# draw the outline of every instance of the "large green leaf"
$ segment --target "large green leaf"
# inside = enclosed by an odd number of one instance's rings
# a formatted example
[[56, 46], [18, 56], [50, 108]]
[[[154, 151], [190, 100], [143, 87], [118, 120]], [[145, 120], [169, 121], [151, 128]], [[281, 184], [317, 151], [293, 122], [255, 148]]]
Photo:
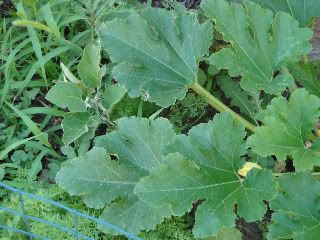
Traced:
[[131, 118], [123, 118], [117, 121], [118, 127], [117, 131], [112, 132], [98, 139], [95, 146], [104, 147], [111, 154], [116, 154], [120, 159], [128, 164], [136, 166], [140, 169], [142, 175], [154, 167], [162, 165], [164, 161], [162, 153], [163, 148], [174, 140], [175, 135], [171, 125], [167, 119], [159, 118], [153, 121], [143, 118], [129, 117]]
[[67, 190], [70, 195], [82, 195], [85, 202], [89, 207], [96, 208], [101, 208], [112, 201], [114, 199], [119, 196], [126, 196], [127, 194], [131, 194], [136, 183], [140, 178], [139, 172], [133, 167], [116, 161], [112, 161], [105, 149], [96, 147], [91, 150], [84, 156], [72, 159], [59, 171], [56, 177], [56, 180], [60, 187]]
[[227, 98], [230, 98], [231, 102], [230, 101], [231, 106], [235, 106], [239, 107], [240, 111], [253, 119], [254, 119], [257, 112], [259, 111], [260, 101], [248, 95], [245, 91], [241, 90], [240, 86], [238, 82], [232, 80], [231, 77], [227, 76], [222, 76], [218, 78], [217, 77], [217, 82]]
[[277, 94], [284, 90], [286, 86], [293, 84], [293, 78], [288, 74], [281, 74], [275, 77], [275, 73], [288, 63], [297, 61], [300, 55], [308, 53], [311, 49], [310, 39], [312, 35], [311, 29], [303, 28], [299, 28], [298, 23], [289, 15], [282, 12], [278, 13], [274, 16], [272, 12], [262, 8], [257, 4], [250, 2], [246, 2], [245, 6], [234, 3], [230, 4], [223, 0], [205, 0], [200, 4], [207, 16], [215, 21], [217, 30], [222, 33], [225, 41], [230, 42], [230, 47], [221, 50], [210, 57], [210, 61], [219, 68], [228, 69], [230, 76], [242, 76], [241, 87], [246, 90], [255, 93], [261, 89], [268, 93]]
[[312, 169], [314, 165], [320, 165], [320, 148], [315, 144], [310, 148], [306, 147], [306, 142], [310, 140], [311, 131], [315, 128], [317, 122], [320, 115], [320, 99], [315, 96], [310, 94], [304, 89], [298, 89], [293, 92], [289, 103], [283, 96], [272, 100], [271, 104], [263, 111], [258, 114], [257, 118], [262, 121], [264, 125], [256, 129], [256, 133], [248, 138], [248, 144], [252, 147], [254, 152], [264, 157], [274, 155], [281, 161], [285, 160], [288, 155], [292, 155], [295, 168], [299, 171], [307, 169]]
[[[263, 7], [271, 10], [276, 13], [280, 11], [288, 13], [292, 16], [297, 20], [299, 21], [301, 27], [302, 26], [306, 26], [310, 25], [312, 18], [320, 16], [320, 1], [316, 0], [249, 0], [259, 4]], [[248, 0], [228, 0], [230, 3], [231, 1], [236, 2], [243, 3], [247, 1]]]
[[74, 112], [85, 112], [86, 110], [86, 105], [84, 101], [82, 99], [82, 91], [80, 87], [76, 84], [71, 82], [58, 82], [50, 89], [46, 96], [47, 99], [54, 104], [62, 108], [67, 108], [68, 106], [69, 111]]
[[187, 89], [187, 85], [191, 84], [197, 81], [198, 66], [202, 56], [208, 53], [208, 49], [212, 41], [212, 25], [208, 22], [199, 25], [195, 14], [182, 12], [168, 11], [161, 9], [148, 8], [142, 11], [141, 16], [134, 14], [125, 19], [116, 19], [105, 24], [99, 31], [100, 38], [102, 46], [108, 53], [112, 61], [119, 64], [113, 68], [113, 76], [119, 83], [127, 88], [128, 92], [131, 97], [143, 96], [151, 101], [155, 102], [160, 105], [166, 107], [174, 103], [177, 99], [181, 99], [185, 96]]
[[293, 76], [296, 81], [298, 81], [303, 84], [303, 86], [306, 90], [312, 94], [317, 96], [320, 97], [320, 82], [318, 78], [320, 74], [320, 62], [312, 63], [314, 62], [308, 62], [306, 63], [292, 64], [287, 67], [291, 71]]
[[242, 235], [240, 231], [238, 229], [234, 228], [222, 227], [219, 231], [217, 235], [218, 236], [213, 236], [205, 238], [200, 239], [202, 240], [240, 240], [242, 239]]
[[296, 19], [298, 20], [301, 26], [306, 26], [310, 24], [312, 18], [315, 17], [319, 17], [320, 15], [320, 1], [318, 0], [289, 0], [283, 1], [285, 0], [252, 0], [260, 4], [261, 6], [266, 7], [270, 9], [275, 12], [282, 11], [286, 12], [290, 14]]
[[271, 206], [272, 210], [276, 211], [272, 216], [272, 222], [268, 236], [268, 239], [286, 239], [303, 240], [307, 239], [314, 240], [319, 239], [320, 233], [320, 210], [319, 206], [320, 192], [320, 183], [313, 178], [309, 173], [303, 172], [305, 173], [291, 174], [287, 174], [279, 178], [279, 182], [280, 192], [276, 199], [271, 201]]
[[173, 152], [168, 157], [165, 165], [152, 169], [150, 176], [142, 178], [136, 186], [135, 191], [141, 199], [148, 202], [154, 206], [170, 205], [175, 215], [182, 215], [192, 208], [192, 203], [199, 200], [206, 200], [197, 208], [195, 225], [193, 232], [198, 237], [205, 237], [217, 234], [222, 226], [235, 226], [236, 215], [233, 210], [237, 203], [237, 214], [249, 221], [253, 221], [262, 218], [266, 210], [266, 206], [262, 201], [272, 199], [274, 195], [274, 186], [271, 172], [267, 170], [251, 170], [244, 181], [237, 173], [242, 165], [241, 156], [244, 155], [246, 149], [244, 140], [245, 134], [244, 128], [234, 123], [230, 114], [226, 113], [217, 116], [207, 124], [201, 124], [191, 129], [188, 136], [182, 135], [178, 136], [175, 142], [168, 146], [167, 152]]
[[[168, 120], [161, 118], [151, 121], [146, 119], [131, 117], [118, 120], [117, 130], [98, 138], [96, 142], [96, 147], [92, 150], [84, 157], [77, 158], [67, 162], [57, 175], [57, 182], [72, 195], [82, 195], [87, 205], [91, 207], [100, 208], [107, 204], [112, 203], [105, 208], [101, 217], [105, 220], [123, 228], [133, 233], [137, 233], [143, 229], [147, 230], [153, 228], [165, 218], [171, 215], [171, 211], [169, 207], [163, 206], [156, 208], [139, 200], [133, 191], [135, 184], [143, 177], [149, 174], [150, 170], [155, 167], [163, 165], [164, 157], [162, 153], [163, 148], [174, 140], [175, 135], [172, 127]], [[111, 160], [107, 152], [113, 156], [116, 160]], [[120, 197], [122, 198], [118, 203], [117, 199]]]
[[[148, 175], [151, 169], [155, 167], [160, 166], [164, 163], [164, 157], [162, 153], [163, 148], [174, 140], [175, 135], [172, 127], [167, 119], [159, 118], [153, 121], [132, 117], [130, 118], [123, 118], [118, 121], [118, 130], [99, 138], [96, 144], [98, 146], [104, 147], [108, 153], [115, 155], [124, 163], [138, 169], [140, 178]], [[158, 224], [163, 221], [164, 217], [170, 216], [171, 212], [170, 208], [165, 206], [158, 208], [153, 207], [139, 200], [132, 192], [128, 199], [124, 200], [123, 204], [118, 203], [114, 203], [107, 207], [102, 215], [102, 218], [126, 229], [131, 232], [136, 233], [142, 230], [148, 230], [153, 228]]]
[[[108, 206], [102, 214], [101, 217], [104, 221], [112, 222], [118, 226], [128, 230], [133, 233], [138, 233], [142, 230], [149, 230], [154, 228], [156, 224], [161, 223], [165, 217], [171, 216], [171, 210], [166, 205], [156, 208], [147, 203], [142, 201], [135, 195], [130, 195], [129, 197], [112, 203]], [[118, 232], [114, 232], [109, 229], [105, 229], [106, 232], [110, 232], [114, 234], [119, 234]]]

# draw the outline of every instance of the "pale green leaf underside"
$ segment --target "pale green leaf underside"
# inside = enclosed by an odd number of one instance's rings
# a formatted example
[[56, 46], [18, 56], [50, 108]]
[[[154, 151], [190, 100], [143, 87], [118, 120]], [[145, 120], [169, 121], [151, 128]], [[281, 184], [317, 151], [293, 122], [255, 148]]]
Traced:
[[49, 90], [46, 96], [47, 100], [48, 100], [52, 103], [62, 108], [68, 108], [70, 112], [85, 112], [86, 110], [86, 105], [84, 101], [82, 99], [82, 91], [80, 87], [76, 84], [71, 82], [58, 82]]
[[166, 165], [151, 170], [151, 175], [141, 179], [139, 183], [135, 186], [135, 191], [141, 199], [148, 202], [154, 206], [162, 206], [162, 204], [170, 204], [175, 215], [181, 215], [191, 209], [193, 202], [202, 199], [207, 200], [197, 209], [196, 216], [196, 222], [193, 231], [197, 237], [205, 237], [217, 234], [220, 226], [234, 226], [236, 216], [233, 211], [234, 204], [238, 202], [238, 214], [250, 221], [260, 219], [263, 215], [267, 207], [262, 202], [273, 197], [274, 187], [272, 181], [272, 174], [266, 170], [256, 171], [252, 171], [243, 183], [237, 173], [242, 164], [240, 158], [245, 152], [245, 143], [243, 140], [245, 133], [243, 127], [233, 123], [231, 114], [225, 113], [216, 116], [213, 121], [206, 124], [201, 124], [191, 129], [188, 136], [181, 135], [176, 138], [176, 141], [167, 148], [167, 152], [173, 152], [167, 156]]
[[87, 88], [94, 88], [100, 86], [101, 80], [102, 78], [100, 66], [99, 66], [101, 58], [100, 53], [100, 47], [97, 46], [93, 44], [88, 44], [85, 48], [81, 60], [78, 65], [78, 72], [82, 82]]
[[306, 141], [309, 140], [308, 136], [315, 127], [320, 115], [320, 99], [315, 96], [310, 94], [304, 89], [298, 89], [293, 92], [288, 103], [285, 98], [281, 97], [274, 99], [268, 107], [258, 115], [258, 119], [262, 121], [265, 125], [258, 127], [255, 134], [249, 137], [248, 141], [248, 145], [251, 146], [254, 152], [264, 157], [274, 155], [276, 156], [278, 160], [284, 161], [288, 155], [292, 156], [296, 170], [300, 171], [308, 169], [312, 169], [314, 165], [320, 166], [320, 149], [316, 147], [312, 148], [306, 148], [305, 145]]
[[285, 175], [279, 178], [279, 186], [281, 191], [277, 197], [277, 198], [271, 201], [271, 208], [276, 211], [273, 215], [272, 222], [268, 236], [268, 239], [292, 239], [297, 240], [314, 239], [318, 239], [320, 235], [320, 213], [319, 209], [320, 189], [320, 183], [313, 178], [309, 173], [303, 172], [305, 173], [289, 174]]
[[66, 113], [62, 122], [63, 134], [63, 135], [62, 139], [65, 145], [68, 145], [76, 140], [84, 134], [88, 132], [89, 131], [88, 124], [90, 120], [90, 114], [86, 112], [77, 112], [73, 113]]
[[102, 95], [102, 103], [105, 108], [109, 110], [110, 109], [123, 98], [126, 92], [126, 89], [122, 87], [118, 84], [115, 84], [108, 86]]
[[250, 2], [246, 2], [245, 6], [233, 3], [230, 4], [223, 0], [205, 0], [200, 4], [207, 16], [216, 22], [215, 28], [223, 34], [224, 40], [231, 43], [230, 47], [221, 50], [210, 57], [211, 62], [221, 69], [228, 69], [230, 76], [242, 76], [241, 85], [242, 88], [253, 93], [263, 90], [268, 93], [277, 94], [284, 90], [286, 86], [293, 84], [293, 80], [288, 74], [280, 75], [274, 77], [275, 72], [279, 70], [288, 63], [298, 61], [301, 54], [307, 54], [311, 49], [311, 45], [309, 41], [313, 33], [308, 28], [299, 28], [298, 23], [288, 14], [281, 12], [274, 15], [270, 10], [264, 9], [257, 4]]
[[141, 16], [134, 14], [125, 19], [116, 19], [107, 23], [99, 30], [99, 34], [102, 46], [108, 53], [112, 61], [119, 63], [113, 70], [114, 77], [119, 83], [127, 88], [128, 92], [131, 97], [143, 96], [151, 101], [155, 102], [159, 105], [166, 107], [174, 103], [177, 99], [181, 99], [185, 96], [187, 89], [187, 85], [196, 82], [199, 62], [202, 56], [208, 53], [208, 49], [212, 41], [212, 25], [208, 22], [199, 25], [195, 14], [191, 13], [187, 13], [179, 14], [174, 11], [168, 11], [161, 9], [147, 8], [142, 11]]

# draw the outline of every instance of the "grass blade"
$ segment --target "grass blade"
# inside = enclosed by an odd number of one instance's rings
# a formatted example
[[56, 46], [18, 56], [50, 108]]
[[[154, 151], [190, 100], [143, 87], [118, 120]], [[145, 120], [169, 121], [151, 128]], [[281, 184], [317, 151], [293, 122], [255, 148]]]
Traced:
[[23, 113], [28, 115], [39, 114], [44, 114], [54, 116], [62, 117], [67, 113], [56, 109], [44, 107], [32, 107], [30, 108], [29, 108], [22, 110]]
[[36, 138], [44, 145], [50, 148], [51, 148], [51, 146], [48, 140], [47, 134], [43, 133], [31, 119], [24, 113], [11, 104], [9, 102], [5, 101], [5, 104], [9, 106], [23, 121], [30, 130], [35, 136], [39, 136]]
[[0, 161], [3, 160], [4, 157], [11, 151], [15, 149], [21, 145], [22, 145], [35, 138], [40, 137], [38, 136], [34, 136], [24, 139], [18, 141], [11, 144], [6, 148], [2, 151], [0, 153]]

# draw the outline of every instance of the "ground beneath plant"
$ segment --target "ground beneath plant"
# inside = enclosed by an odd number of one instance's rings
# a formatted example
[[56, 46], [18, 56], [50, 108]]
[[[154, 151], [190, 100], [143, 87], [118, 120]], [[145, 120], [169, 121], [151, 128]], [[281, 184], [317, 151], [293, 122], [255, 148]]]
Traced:
[[13, 6], [10, 0], [3, 0], [1, 1], [0, 2], [0, 16], [3, 17], [7, 16], [10, 11], [11, 10]]

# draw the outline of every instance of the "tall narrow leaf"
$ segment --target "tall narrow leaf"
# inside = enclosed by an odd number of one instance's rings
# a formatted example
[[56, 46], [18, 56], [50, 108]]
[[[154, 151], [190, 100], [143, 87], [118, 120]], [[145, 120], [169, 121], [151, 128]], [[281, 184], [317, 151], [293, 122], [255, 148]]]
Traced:
[[94, 88], [100, 86], [100, 84], [102, 77], [101, 73], [102, 74], [101, 70], [99, 66], [101, 57], [100, 56], [100, 47], [97, 46], [93, 44], [90, 44], [85, 47], [82, 58], [78, 66], [78, 72], [83, 83], [87, 88]]
[[30, 130], [42, 144], [48, 147], [51, 147], [50, 143], [49, 143], [47, 134], [42, 132], [41, 131], [37, 126], [28, 116], [18, 109], [13, 105], [8, 102], [5, 101], [5, 105], [6, 104], [19, 116]]

